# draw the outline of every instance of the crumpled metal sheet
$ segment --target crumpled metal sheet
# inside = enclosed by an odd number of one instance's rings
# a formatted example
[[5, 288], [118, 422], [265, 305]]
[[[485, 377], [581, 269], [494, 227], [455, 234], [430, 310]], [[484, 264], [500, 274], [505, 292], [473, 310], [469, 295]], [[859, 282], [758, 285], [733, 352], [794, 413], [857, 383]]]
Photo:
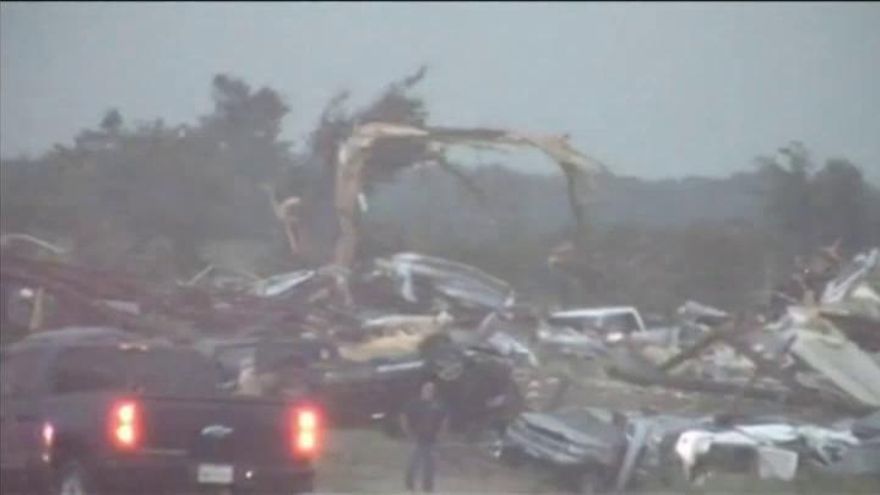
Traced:
[[880, 365], [841, 333], [831, 328], [832, 331], [818, 331], [815, 326], [800, 326], [794, 329], [796, 337], [790, 351], [812, 368], [830, 380], [837, 387], [859, 403], [872, 407], [880, 407]]
[[279, 296], [314, 278], [318, 273], [314, 270], [301, 270], [287, 273], [275, 275], [262, 280], [254, 284], [253, 291], [256, 295], [267, 297], [274, 297]]
[[645, 422], [634, 422], [632, 434], [628, 440], [626, 450], [615, 480], [615, 490], [620, 493], [625, 489], [632, 477], [633, 472], [636, 467], [640, 455], [651, 432], [651, 425]]
[[415, 290], [416, 278], [428, 280], [433, 288], [445, 296], [465, 305], [494, 309], [500, 309], [510, 306], [514, 300], [513, 290], [508, 283], [469, 265], [434, 257], [413, 253], [398, 253], [388, 259], [376, 260], [376, 265], [397, 279], [401, 296], [409, 302], [418, 302]]
[[[877, 332], [866, 331], [858, 331], [861, 339], [869, 338], [871, 342], [880, 340], [880, 249], [876, 248], [869, 252], [857, 255], [841, 272], [836, 278], [828, 282], [822, 295], [820, 311], [824, 314], [837, 320], [843, 320], [857, 327], [873, 326]], [[871, 338], [873, 333], [877, 334], [877, 338]]]
[[[799, 464], [798, 460], [801, 454], [810, 453], [821, 459], [829, 457], [829, 452], [835, 450], [844, 450], [861, 445], [860, 441], [850, 431], [825, 428], [814, 425], [795, 425], [783, 423], [766, 423], [768, 424], [738, 425], [719, 431], [711, 431], [704, 429], [691, 429], [680, 434], [675, 445], [675, 452], [681, 460], [685, 475], [690, 479], [697, 464], [716, 446], [754, 449], [758, 460], [758, 476], [762, 479], [775, 479], [790, 481], [795, 477]], [[725, 466], [709, 466], [718, 469], [725, 469]]]
[[530, 348], [514, 337], [504, 332], [496, 331], [491, 334], [486, 340], [487, 344], [499, 352], [502, 356], [514, 358], [516, 361], [522, 360], [530, 366], [536, 368], [540, 365], [536, 356]]
[[690, 321], [712, 325], [717, 325], [731, 318], [731, 315], [725, 311], [692, 300], [688, 300], [676, 310], [679, 318], [685, 321]]
[[607, 354], [608, 349], [604, 342], [598, 337], [592, 337], [578, 332], [568, 327], [553, 327], [542, 322], [536, 333], [537, 339], [542, 348], [577, 356], [584, 358], [595, 358]]
[[868, 276], [880, 265], [880, 249], [875, 248], [866, 253], [860, 254], [854, 257], [851, 263], [842, 269], [840, 274], [829, 282], [826, 286], [821, 298], [822, 304], [830, 304], [842, 302], [859, 282], [863, 281]]

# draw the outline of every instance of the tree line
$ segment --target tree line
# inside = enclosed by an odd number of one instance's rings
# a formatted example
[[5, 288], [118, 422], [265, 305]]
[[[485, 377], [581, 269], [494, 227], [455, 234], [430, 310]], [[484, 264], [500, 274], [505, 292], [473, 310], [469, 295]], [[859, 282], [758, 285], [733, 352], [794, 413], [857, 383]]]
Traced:
[[[369, 103], [354, 107], [345, 91], [332, 98], [300, 147], [282, 138], [283, 122], [292, 112], [281, 93], [271, 88], [254, 88], [242, 79], [223, 73], [210, 80], [213, 109], [190, 124], [170, 125], [161, 120], [131, 123], [118, 111], [111, 108], [97, 124], [80, 132], [69, 145], [57, 145], [36, 157], [4, 158], [0, 167], [0, 226], [3, 232], [24, 232], [69, 242], [80, 262], [166, 281], [188, 277], [216, 259], [212, 246], [240, 243], [238, 262], [245, 258], [250, 270], [262, 274], [323, 263], [337, 232], [332, 202], [336, 146], [359, 124], [376, 120], [425, 126], [430, 120], [428, 105], [415, 91], [427, 72], [424, 68], [389, 84]], [[880, 243], [880, 191], [865, 179], [859, 166], [839, 156], [818, 162], [801, 143], [793, 142], [727, 178], [650, 181], [612, 175], [601, 183], [591, 210], [591, 234], [586, 249], [591, 270], [575, 293], [567, 292], [570, 304], [632, 303], [664, 313], [689, 297], [729, 308], [750, 304], [789, 268], [793, 256], [840, 239], [847, 254]], [[369, 160], [366, 179], [368, 204], [361, 255], [365, 258], [398, 250], [415, 250], [471, 263], [510, 281], [534, 298], [559, 301], [562, 281], [546, 263], [550, 251], [570, 235], [573, 225], [562, 178], [521, 172], [501, 165], [471, 168], [443, 156], [443, 169], [417, 166], [439, 158], [438, 152], [418, 143], [390, 140], [379, 145]], [[302, 197], [302, 220], [315, 243], [302, 259], [291, 259], [268, 197]]]

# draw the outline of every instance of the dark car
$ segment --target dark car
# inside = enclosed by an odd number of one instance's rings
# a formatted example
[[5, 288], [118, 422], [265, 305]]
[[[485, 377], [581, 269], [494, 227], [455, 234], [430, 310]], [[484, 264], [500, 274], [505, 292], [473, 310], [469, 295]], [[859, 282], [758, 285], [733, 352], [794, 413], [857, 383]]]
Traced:
[[214, 491], [292, 493], [313, 490], [313, 458], [320, 445], [322, 412], [305, 398], [287, 401], [235, 397], [221, 389], [217, 365], [194, 350], [159, 342], [147, 343], [113, 330], [81, 329], [44, 332], [3, 349], [0, 361], [2, 380], [2, 491], [20, 490], [29, 493], [172, 493]]
[[319, 402], [332, 425], [343, 427], [365, 426], [375, 421], [393, 417], [403, 401], [415, 395], [421, 382], [425, 379], [422, 359], [417, 355], [393, 359], [378, 359], [371, 362], [355, 362], [342, 359], [335, 343], [325, 339], [267, 336], [205, 341], [196, 345], [202, 352], [219, 363], [226, 382], [233, 381], [244, 366], [253, 366], [257, 373], [277, 373], [281, 384], [279, 391], [283, 393], [291, 388], [308, 390], [315, 401]]
[[430, 379], [437, 383], [439, 392], [450, 407], [452, 429], [459, 431], [478, 428], [513, 415], [511, 411], [518, 412], [519, 396], [506, 358], [486, 349], [458, 345], [442, 333], [426, 339], [418, 352], [407, 355], [375, 358], [364, 363], [342, 359], [335, 343], [327, 339], [273, 336], [203, 341], [197, 345], [202, 352], [220, 363], [226, 381], [233, 380], [243, 364], [249, 361], [257, 370], [278, 372], [282, 382], [305, 388], [326, 413], [328, 422], [340, 427], [361, 427], [379, 424], [391, 435], [399, 434], [399, 415], [407, 403], [417, 397], [422, 383]]

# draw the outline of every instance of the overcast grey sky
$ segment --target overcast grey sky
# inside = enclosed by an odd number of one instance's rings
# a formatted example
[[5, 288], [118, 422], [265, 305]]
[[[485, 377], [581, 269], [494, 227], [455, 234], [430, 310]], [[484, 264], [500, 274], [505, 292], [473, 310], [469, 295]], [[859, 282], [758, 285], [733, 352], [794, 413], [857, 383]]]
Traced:
[[445, 125], [491, 125], [570, 133], [575, 144], [605, 162], [617, 172], [649, 177], [721, 175], [751, 166], [754, 155], [771, 151], [793, 139], [801, 139], [819, 158], [842, 154], [859, 164], [874, 178], [880, 177], [880, 4], [767, 3], [491, 4], [283, 4], [129, 3], [35, 4], [2, 4], [0, 31], [0, 154], [39, 153], [58, 141], [68, 143], [81, 127], [95, 125], [108, 107], [117, 106], [129, 121], [164, 117], [169, 124], [191, 120], [210, 109], [210, 80], [218, 71], [236, 74], [255, 86], [269, 85], [282, 93], [293, 108], [284, 133], [298, 140], [310, 129], [329, 96], [348, 87], [360, 103], [373, 95], [386, 83], [428, 63], [430, 72], [422, 87], [434, 123]]

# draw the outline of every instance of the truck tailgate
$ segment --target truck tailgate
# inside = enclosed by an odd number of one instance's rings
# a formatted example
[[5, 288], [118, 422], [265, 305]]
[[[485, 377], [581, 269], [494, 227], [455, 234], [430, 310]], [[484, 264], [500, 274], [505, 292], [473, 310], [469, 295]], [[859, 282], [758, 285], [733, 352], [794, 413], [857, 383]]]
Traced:
[[294, 405], [243, 398], [181, 398], [141, 397], [143, 409], [142, 416], [143, 452], [170, 455], [184, 455], [194, 461], [282, 465], [296, 461], [293, 448]]

